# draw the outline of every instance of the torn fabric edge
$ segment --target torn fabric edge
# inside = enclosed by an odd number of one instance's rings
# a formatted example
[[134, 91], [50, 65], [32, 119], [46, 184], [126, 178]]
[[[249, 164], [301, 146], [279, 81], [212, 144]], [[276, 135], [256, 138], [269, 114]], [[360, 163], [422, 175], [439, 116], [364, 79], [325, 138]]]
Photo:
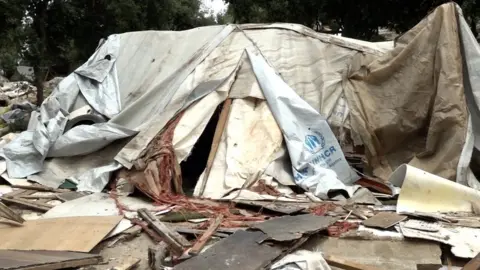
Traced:
[[77, 191], [102, 192], [108, 183], [110, 179], [111, 173], [121, 168], [122, 167], [118, 162], [112, 161], [112, 163], [108, 165], [95, 168], [76, 176], [67, 179], [77, 184]]
[[[480, 100], [480, 71], [478, 68], [480, 65], [480, 46], [470, 29], [463, 15], [460, 7], [456, 4], [456, 14], [459, 33], [458, 31], [460, 45], [460, 49], [462, 57], [463, 75], [463, 80], [465, 96], [469, 113], [468, 124], [466, 139], [457, 168], [457, 172], [456, 181], [461, 184], [479, 189], [480, 184], [471, 171], [469, 167], [474, 147], [479, 149], [480, 140], [476, 138], [480, 135], [480, 112], [479, 108]], [[474, 181], [472, 177], [476, 179]]]
[[120, 43], [119, 35], [110, 35], [107, 40], [86, 63], [74, 71], [74, 75], [81, 92], [89, 104], [91, 106], [98, 112], [110, 118], [118, 114], [121, 110], [120, 93], [116, 65], [115, 63], [119, 53]]
[[[170, 91], [166, 98], [167, 102], [163, 110], [165, 110], [166, 106], [170, 103], [174, 94], [185, 80], [206, 57], [234, 31], [235, 27], [231, 25], [228, 25], [214, 37], [212, 41], [206, 44], [204, 48], [201, 49], [202, 53], [200, 54], [195, 54], [179, 72], [174, 73], [174, 78], [166, 86]], [[139, 158], [148, 146], [152, 140], [163, 128], [168, 121], [159, 123], [151, 122], [150, 121], [149, 126], [146, 130], [140, 132], [137, 137], [133, 139], [116, 155], [115, 160], [121, 164], [127, 169], [131, 169], [135, 160]], [[175, 115], [179, 112], [177, 111], [174, 115]]]
[[247, 50], [255, 75], [274, 117], [283, 133], [292, 164], [296, 184], [322, 199], [328, 199], [331, 191], [344, 191], [348, 197], [352, 196], [351, 189], [347, 189], [346, 185], [350, 185], [359, 179], [350, 167], [344, 156], [339, 144], [325, 119], [301, 98], [278, 76], [272, 67], [268, 65], [263, 56], [258, 56]]

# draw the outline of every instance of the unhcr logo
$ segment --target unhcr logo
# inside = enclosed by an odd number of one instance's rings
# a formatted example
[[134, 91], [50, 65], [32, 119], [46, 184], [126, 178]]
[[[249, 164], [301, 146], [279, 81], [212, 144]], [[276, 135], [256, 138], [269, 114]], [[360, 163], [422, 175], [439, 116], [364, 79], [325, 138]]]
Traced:
[[325, 139], [323, 135], [319, 133], [317, 133], [317, 134], [305, 136], [305, 141], [304, 143], [309, 152], [314, 153], [318, 152], [324, 148], [325, 146]]

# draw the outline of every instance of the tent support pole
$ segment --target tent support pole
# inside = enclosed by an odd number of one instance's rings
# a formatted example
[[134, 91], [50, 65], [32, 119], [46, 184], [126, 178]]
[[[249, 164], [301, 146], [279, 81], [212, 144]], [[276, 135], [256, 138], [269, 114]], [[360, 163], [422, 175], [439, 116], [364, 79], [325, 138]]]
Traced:
[[232, 98], [227, 98], [224, 103], [222, 110], [219, 117], [213, 139], [211, 150], [208, 157], [205, 174], [201, 184], [201, 188], [199, 194], [200, 197], [202, 197], [205, 190], [207, 181], [217, 152], [221, 138], [225, 128], [227, 120], [229, 115], [232, 102]]

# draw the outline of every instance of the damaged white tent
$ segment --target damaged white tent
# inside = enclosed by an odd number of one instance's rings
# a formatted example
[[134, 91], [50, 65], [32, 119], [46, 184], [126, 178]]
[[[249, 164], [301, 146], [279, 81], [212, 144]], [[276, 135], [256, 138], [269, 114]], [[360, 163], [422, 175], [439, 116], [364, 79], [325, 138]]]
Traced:
[[[112, 172], [124, 168], [115, 178], [126, 178], [153, 198], [178, 187], [179, 174], [181, 162], [188, 163], [206, 132], [210, 132], [207, 148], [201, 159], [194, 162], [203, 164], [194, 194], [214, 199], [232, 198], [232, 191], [253, 186], [260, 179], [277, 181], [279, 190], [289, 192], [287, 186], [297, 184], [323, 198], [331, 197], [330, 190], [346, 190], [345, 196], [352, 195], [358, 175], [349, 168], [339, 148], [348, 144], [363, 145], [374, 176], [385, 180], [399, 164], [408, 163], [424, 170], [475, 188], [480, 186], [469, 166], [474, 148], [479, 148], [480, 116], [477, 105], [480, 101], [479, 70], [480, 49], [458, 7], [453, 4], [445, 4], [437, 9], [410, 31], [400, 36], [394, 49], [393, 43], [371, 43], [317, 33], [303, 26], [288, 24], [210, 26], [179, 32], [141, 31], [110, 36], [86, 63], [62, 81], [36, 114], [32, 115], [29, 128], [0, 150], [6, 162], [6, 172], [1, 175], [12, 183], [23, 177], [50, 187], [58, 187], [68, 180], [76, 184], [79, 190], [101, 191], [109, 181]], [[108, 121], [91, 125], [66, 124], [84, 110], [85, 105]], [[270, 197], [253, 192], [244, 195], [251, 199], [266, 199]], [[300, 181], [304, 175], [315, 175], [314, 184]], [[330, 139], [330, 127], [341, 143]], [[320, 152], [332, 143], [335, 151]], [[321, 126], [322, 132], [311, 130]]]

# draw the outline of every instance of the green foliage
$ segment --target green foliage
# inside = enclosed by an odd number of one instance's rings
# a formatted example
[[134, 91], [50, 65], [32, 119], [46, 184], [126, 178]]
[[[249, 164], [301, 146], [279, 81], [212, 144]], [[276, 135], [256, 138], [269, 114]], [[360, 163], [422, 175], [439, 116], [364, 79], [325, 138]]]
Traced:
[[[235, 23], [264, 22], [284, 22], [299, 23], [320, 31], [325, 31], [323, 25], [329, 25], [332, 33], [341, 32], [343, 36], [367, 40], [373, 40], [378, 38], [378, 27], [388, 27], [400, 33], [411, 28], [438, 5], [448, 2], [447, 0], [226, 0], [229, 5], [229, 12], [233, 15]], [[461, 5], [474, 33], [476, 34], [476, 23], [480, 13], [480, 0], [457, 0], [456, 2]]]

